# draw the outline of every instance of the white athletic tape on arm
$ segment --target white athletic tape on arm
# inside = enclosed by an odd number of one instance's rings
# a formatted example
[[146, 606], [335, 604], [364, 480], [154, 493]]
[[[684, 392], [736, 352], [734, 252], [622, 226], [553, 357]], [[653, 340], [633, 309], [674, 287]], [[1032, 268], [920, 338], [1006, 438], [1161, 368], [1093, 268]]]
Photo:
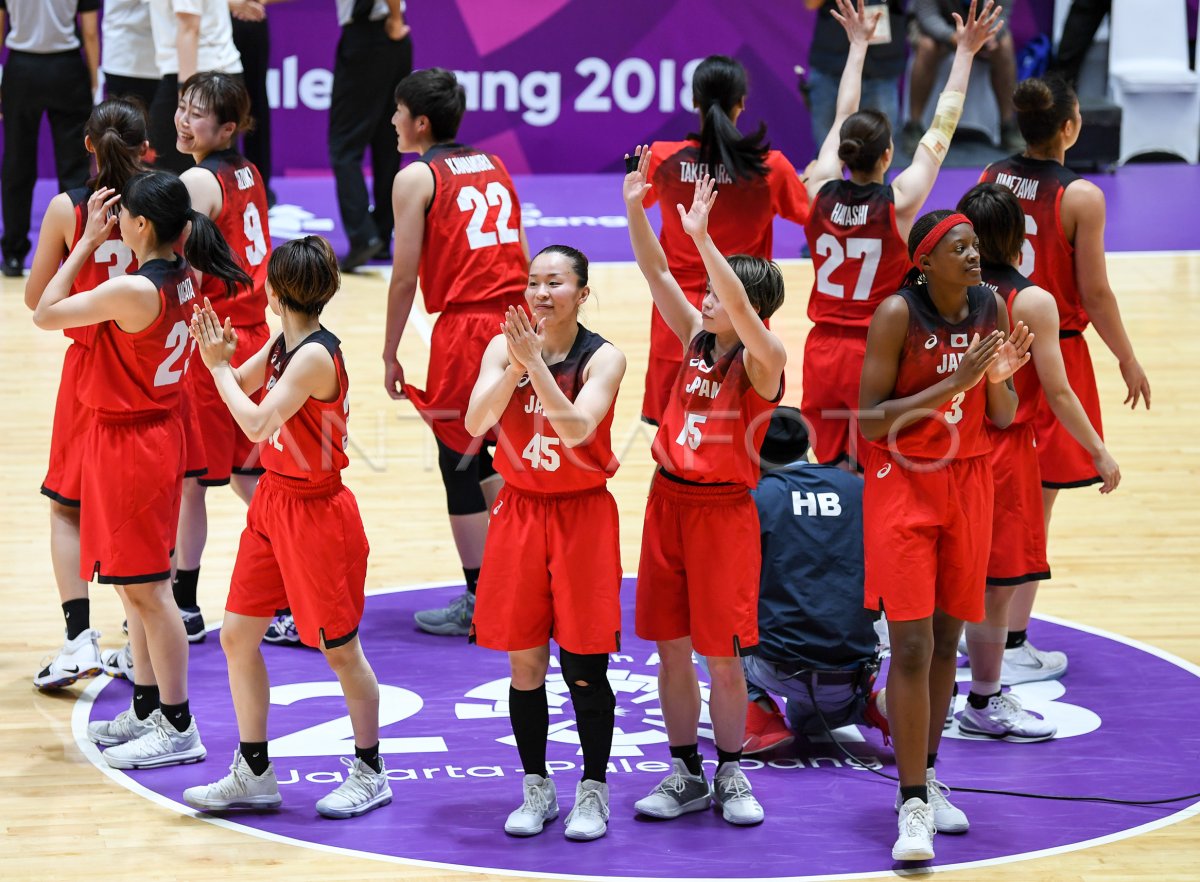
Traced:
[[962, 114], [965, 98], [965, 93], [954, 91], [947, 91], [940, 94], [931, 127], [920, 140], [931, 152], [939, 164], [944, 160], [952, 138]]

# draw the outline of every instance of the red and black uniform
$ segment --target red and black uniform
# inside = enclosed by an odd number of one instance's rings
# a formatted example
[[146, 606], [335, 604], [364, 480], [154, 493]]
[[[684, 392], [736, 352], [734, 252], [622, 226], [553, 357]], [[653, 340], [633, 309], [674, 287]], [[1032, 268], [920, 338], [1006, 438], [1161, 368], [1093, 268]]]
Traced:
[[271, 617], [277, 609], [291, 608], [302, 643], [332, 648], [349, 642], [357, 633], [365, 602], [364, 590], [369, 548], [355, 496], [342, 484], [341, 472], [347, 465], [348, 379], [338, 337], [321, 327], [289, 351], [282, 333], [273, 343], [269, 355], [264, 395], [269, 394], [297, 352], [307, 345], [321, 346], [332, 356], [340, 385], [336, 398], [327, 402], [310, 397], [261, 447], [261, 463], [266, 470], [252, 499], [239, 546], [226, 607], [229, 612], [252, 617]]
[[[706, 292], [707, 274], [695, 244], [683, 228], [675, 204], [691, 205], [696, 181], [706, 173], [715, 177], [719, 196], [709, 219], [709, 234], [723, 255], [741, 254], [768, 259], [773, 255], [773, 223], [776, 215], [803, 225], [809, 214], [808, 196], [793, 166], [779, 151], [769, 151], [765, 158], [766, 176], [734, 181], [723, 165], [713, 169], [699, 159], [699, 140], [680, 141], [652, 143], [648, 177], [653, 186], [643, 203], [648, 208], [657, 201], [663, 206], [660, 239], [671, 272], [693, 306], [699, 308]], [[653, 306], [649, 360], [641, 417], [656, 425], [660, 423], [668, 404], [682, 355], [679, 339], [662, 317], [657, 308]]]
[[900, 288], [911, 264], [906, 245], [897, 228], [893, 187], [878, 183], [858, 184], [847, 179], [827, 182], [815, 197], [805, 231], [816, 275], [807, 313], [814, 325], [806, 339], [803, 366], [803, 393], [801, 411], [809, 427], [813, 451], [818, 463], [831, 464], [847, 459], [857, 462], [860, 437], [850, 415], [858, 411], [858, 393], [866, 347], [866, 332], [878, 303]]
[[774, 400], [765, 399], [754, 389], [744, 363], [745, 347], [740, 343], [718, 358], [714, 357], [715, 335], [702, 331], [691, 341], [677, 375], [675, 387], [651, 448], [659, 469], [655, 474], [646, 510], [638, 578], [635, 631], [645, 640], [666, 641], [689, 636], [698, 654], [723, 657], [749, 653], [758, 643], [757, 606], [761, 559], [760, 532], [757, 510], [749, 492], [759, 479], [758, 453], [772, 411], [783, 393], [783, 381]]
[[[606, 485], [619, 466], [610, 442], [615, 400], [587, 442], [571, 448], [562, 443], [526, 374], [520, 382], [499, 421], [496, 466], [505, 482], [492, 509], [470, 639], [487, 648], [514, 651], [545, 645], [552, 636], [564, 649], [577, 654], [612, 653], [620, 648], [620, 591], [621, 575], [617, 506]], [[580, 325], [574, 342], [565, 359], [548, 368], [567, 399], [574, 401], [583, 387], [587, 364], [608, 341]]]
[[[63, 505], [76, 507], [80, 505], [83, 443], [91, 423], [91, 412], [78, 401], [78, 386], [87, 348], [91, 345], [96, 333], [95, 325], [65, 329], [63, 334], [72, 341], [65, 352], [53, 418], [48, 469], [40, 493]], [[137, 270], [137, 262], [132, 250], [122, 242], [119, 229], [114, 226], [107, 241], [101, 244], [81, 269], [72, 285], [69, 295], [92, 290], [106, 280]], [[78, 242], [86, 223], [88, 201], [93, 191], [85, 187], [65, 191], [72, 203], [75, 223], [72, 244]]]
[[[995, 491], [991, 551], [987, 574], [989, 584], [1012, 585], [1051, 578], [1047, 557], [1043, 503], [1034, 427], [1035, 416], [1045, 404], [1043, 392], [1034, 366], [1026, 366], [1011, 378], [1018, 397], [1018, 407], [1012, 424], [1003, 431], [988, 423], [986, 427], [992, 443], [991, 459]], [[1011, 266], [983, 264], [983, 283], [997, 292], [1006, 303], [1010, 327], [1014, 327], [1013, 305], [1019, 293], [1034, 284]]]
[[[1098, 434], [1103, 437], [1099, 396], [1089, 349], [1083, 333], [1089, 322], [1077, 285], [1073, 244], [1068, 241], [1062, 222], [1061, 204], [1066, 188], [1081, 178], [1057, 162], [1016, 155], [989, 165], [981, 175], [981, 182], [994, 182], [1009, 187], [1017, 197], [1025, 214], [1026, 240], [1019, 269], [1034, 284], [1050, 292], [1057, 302], [1060, 321], [1060, 346], [1068, 380]], [[1047, 404], [1042, 403], [1034, 423], [1043, 486], [1051, 488], [1079, 487], [1102, 482], [1091, 456], [1060, 423]]]
[[[988, 381], [985, 377], [971, 389], [959, 393], [932, 413], [913, 413], [911, 422], [893, 428], [891, 436], [864, 446], [865, 485], [864, 492], [865, 607], [885, 610], [890, 620], [899, 621], [924, 619], [937, 608], [956, 618], [979, 622], [984, 617], [984, 589], [992, 531], [993, 481], [990, 459], [991, 444], [985, 425]], [[909, 325], [890, 399], [902, 399], [919, 393], [953, 374], [976, 333], [983, 338], [998, 328], [996, 296], [987, 286], [968, 287], [968, 315], [959, 323], [950, 323], [938, 313], [924, 285], [898, 291], [908, 307]]]
[[[237, 286], [233, 297], [227, 296], [224, 281], [206, 274], [202, 281], [202, 296], [208, 297], [221, 321], [229, 317], [238, 334], [238, 347], [230, 363], [236, 368], [262, 349], [271, 335], [266, 320], [267, 299], [265, 287], [271, 246], [266, 188], [256, 167], [232, 149], [212, 153], [197, 165], [215, 175], [222, 194], [221, 210], [214, 221], [238, 263], [251, 276], [252, 284]], [[193, 407], [203, 439], [207, 472], [199, 481], [206, 486], [228, 485], [231, 474], [257, 475], [264, 471], [257, 462], [258, 448], [243, 433], [220, 397], [209, 370], [189, 371]]]
[[147, 329], [127, 334], [113, 320], [99, 323], [84, 357], [78, 388], [80, 402], [94, 412], [83, 449], [80, 560], [81, 579], [124, 585], [162, 581], [170, 577], [170, 555], [174, 547], [185, 464], [185, 439], [181, 417], [182, 383], [190, 342], [188, 321], [199, 287], [192, 269], [181, 256], [171, 261], [154, 259], [131, 274], [148, 278], [158, 290], [161, 311]]
[[500, 157], [463, 144], [437, 144], [421, 157], [434, 175], [434, 193], [427, 212], [418, 274], [426, 312], [441, 313], [432, 331], [428, 374], [424, 391], [407, 383], [403, 389], [443, 445], [459, 454], [476, 451], [478, 442], [466, 431], [463, 421], [482, 357], [508, 306], [522, 304], [528, 276], [528, 262], [520, 242], [521, 206], [512, 181]]

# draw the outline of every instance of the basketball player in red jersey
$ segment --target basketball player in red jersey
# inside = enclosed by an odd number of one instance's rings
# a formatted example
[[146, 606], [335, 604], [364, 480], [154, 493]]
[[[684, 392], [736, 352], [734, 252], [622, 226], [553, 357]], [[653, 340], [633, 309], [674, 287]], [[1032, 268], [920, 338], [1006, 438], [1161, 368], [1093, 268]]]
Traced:
[[[738, 254], [725, 259], [708, 233], [707, 222], [716, 197], [715, 180], [704, 174], [696, 184], [690, 210], [676, 204], [684, 232], [691, 236], [708, 272], [710, 289], [698, 310], [675, 279], [642, 207], [651, 185], [648, 181], [649, 151], [641, 147], [637, 169], [626, 176], [623, 187], [634, 254], [657, 306], [685, 350], [684, 360], [652, 448], [658, 467], [650, 489], [639, 565], [636, 622], [638, 636], [655, 641], [660, 655], [659, 690], [672, 760], [672, 773], [634, 807], [643, 814], [667, 819], [707, 808], [714, 797], [727, 823], [746, 825], [761, 823], [764, 813], [740, 767], [747, 709], [746, 685], [740, 655], [753, 651], [758, 642], [757, 613], [761, 562], [758, 513], [750, 493], [760, 477], [757, 456], [772, 411], [782, 396], [786, 350], [764, 323], [784, 301], [783, 276], [774, 262]], [[692, 651], [707, 658], [711, 682], [710, 710], [719, 762], [711, 791], [703, 773], [696, 740], [700, 701]]]
[[909, 285], [879, 304], [870, 326], [860, 389], [860, 426], [866, 439], [864, 501], [865, 605], [887, 613], [892, 656], [887, 685], [887, 707], [900, 781], [895, 807], [899, 814], [899, 836], [892, 850], [893, 860], [932, 860], [934, 832], [963, 833], [969, 828], [966, 815], [947, 800], [933, 769], [954, 681], [956, 652], [963, 622], [984, 618], [984, 588], [991, 534], [993, 491], [985, 417], [1002, 428], [1014, 418], [1018, 399], [1009, 379], [1027, 360], [1032, 336], [1019, 324], [1011, 334], [1002, 301], [981, 283], [978, 243], [969, 221], [962, 215], [939, 210], [920, 217], [910, 232], [910, 256], [915, 266], [906, 280]]
[[589, 296], [587, 257], [570, 246], [550, 245], [533, 258], [525, 297], [527, 312], [510, 306], [502, 330], [486, 347], [464, 424], [476, 438], [496, 427], [499, 439], [496, 465], [505, 482], [493, 507], [471, 637], [480, 646], [508, 651], [512, 673], [508, 709], [524, 772], [522, 805], [509, 815], [504, 828], [510, 835], [533, 836], [559, 814], [556, 788], [546, 769], [548, 710], [545, 684], [551, 635], [558, 644], [562, 675], [570, 693], [585, 763], [565, 832], [568, 839], [591, 840], [604, 836], [610, 809], [606, 772], [613, 734], [615, 699], [607, 678], [608, 654], [619, 650], [621, 573], [617, 507], [606, 485], [618, 465], [610, 442], [616, 395], [627, 364], [624, 355], [608, 341], [579, 324], [578, 312]]
[[[220, 811], [235, 807], [275, 808], [282, 802], [268, 751], [267, 723], [270, 685], [260, 646], [276, 609], [289, 606], [303, 643], [320, 648], [341, 684], [354, 735], [355, 757], [345, 781], [315, 804], [320, 815], [339, 819], [357, 816], [389, 803], [392, 795], [379, 754], [379, 692], [376, 678], [364, 655], [357, 632], [364, 608], [368, 545], [355, 497], [342, 483], [341, 472], [347, 465], [348, 379], [339, 340], [319, 323], [320, 313], [341, 285], [336, 256], [326, 240], [312, 235], [280, 246], [269, 259], [267, 290], [272, 311], [282, 318], [283, 332], [235, 368], [233, 358], [242, 341], [228, 316], [222, 323], [211, 302], [196, 310], [190, 328], [224, 404], [247, 436], [262, 445], [261, 461], [266, 470], [252, 499], [237, 555], [221, 633], [240, 740], [229, 774], [213, 784], [187, 788], [184, 801], [202, 810]], [[252, 396], [265, 388], [261, 404]]]
[[[1082, 121], [1074, 91], [1058, 77], [1023, 80], [1014, 94], [1018, 125], [1028, 146], [1024, 153], [990, 164], [982, 174], [981, 182], [997, 182], [1012, 189], [1025, 213], [1026, 237], [1018, 270], [1036, 285], [1052, 293], [1058, 304], [1062, 356], [1068, 378], [1095, 431], [1102, 437], [1101, 409], [1090, 354], [1083, 333], [1090, 321], [1118, 362], [1127, 389], [1126, 404], [1150, 406], [1150, 384], [1135, 354], [1107, 276], [1104, 251], [1105, 198], [1101, 189], [1064, 168], [1065, 153], [1077, 141]], [[1105, 482], [1095, 465], [1093, 453], [1083, 446], [1046, 403], [1040, 407], [1034, 423], [1042, 483], [1047, 532], [1058, 490]], [[1038, 583], [1030, 583], [1016, 592], [1010, 617], [1002, 681], [1011, 684], [1060, 678], [1068, 667], [1065, 653], [1039, 651], [1026, 640], [1027, 629]]]
[[[71, 342], [65, 352], [51, 435], [49, 468], [40, 490], [51, 502], [51, 556], [66, 626], [66, 640], [58, 654], [34, 676], [34, 685], [42, 689], [60, 688], [101, 672], [104, 658], [98, 647], [99, 632], [91, 628], [87, 581], [79, 577], [80, 502], [83, 442], [91, 421], [91, 411], [80, 403], [77, 392], [86, 351], [95, 333], [94, 326], [66, 329], [64, 333]], [[41, 223], [38, 245], [25, 288], [25, 305], [35, 310], [47, 285], [84, 233], [89, 196], [97, 189], [108, 188], [119, 193], [131, 176], [143, 169], [142, 158], [147, 146], [145, 110], [122, 99], [109, 99], [94, 109], [85, 128], [85, 147], [96, 156], [98, 174], [87, 186], [57, 194], [49, 203]], [[116, 226], [82, 266], [69, 294], [91, 290], [108, 278], [115, 278], [137, 269], [134, 253], [122, 242]]]
[[1120, 481], [1119, 469], [1070, 386], [1063, 363], [1059, 339], [1058, 311], [1053, 295], [1029, 281], [1016, 268], [1025, 239], [1024, 215], [1013, 192], [999, 184], [978, 184], [962, 198], [957, 208], [971, 220], [979, 240], [984, 284], [995, 291], [1007, 305], [1010, 324], [1023, 323], [1035, 337], [1031, 351], [1034, 370], [1019, 371], [1014, 378], [1019, 404], [1012, 424], [1002, 431], [988, 425], [995, 490], [991, 552], [988, 565], [985, 622], [965, 626], [972, 674], [971, 690], [959, 726], [963, 735], [1020, 742], [1046, 740], [1054, 735], [1057, 727], [1024, 711], [1015, 697], [1001, 692], [1001, 673], [1010, 606], [1014, 592], [1024, 584], [1050, 578], [1040, 477], [1033, 422], [1040, 407], [1048, 405], [1076, 439], [1091, 452], [1097, 472], [1104, 477], [1102, 492], [1111, 492]]
[[[192, 210], [186, 188], [173, 174], [143, 171], [128, 180], [121, 196], [104, 187], [89, 198], [85, 229], [69, 256], [47, 286], [34, 313], [34, 323], [45, 330], [95, 326], [80, 372], [79, 400], [94, 411], [84, 444], [81, 486], [80, 578], [117, 586], [127, 615], [135, 675], [133, 706], [114, 720], [90, 724], [89, 737], [106, 748], [102, 755], [116, 768], [147, 768], [202, 760], [205, 755], [187, 699], [187, 643], [183, 624], [170, 592], [170, 553], [174, 544], [184, 468], [184, 434], [180, 413], [184, 365], [187, 355], [187, 325], [184, 307], [195, 299], [198, 288], [191, 264], [232, 284], [248, 281], [210, 221]], [[139, 269], [134, 273], [107, 280], [91, 290], [68, 296], [75, 278], [119, 222], [113, 210], [119, 199], [121, 239], [137, 258]], [[173, 252], [190, 221], [186, 258]]]
[[858, 432], [853, 423], [868, 326], [879, 301], [897, 291], [910, 267], [906, 242], [913, 222], [930, 193], [960, 117], [974, 56], [1001, 28], [1000, 9], [987, 0], [979, 17], [972, 2], [965, 22], [956, 15], [957, 52], [932, 125], [917, 147], [912, 163], [889, 184], [884, 181], [893, 157], [892, 129], [886, 115], [874, 110], [858, 111], [863, 65], [876, 19], [865, 14], [863, 1], [838, 0], [838, 9], [830, 12], [846, 29], [851, 49], [839, 88], [837, 117], [805, 181], [812, 209], [805, 230], [816, 274], [807, 312], [814, 325], [805, 342], [802, 414], [810, 426], [814, 455], [818, 463], [857, 467]]
[[[264, 347], [270, 332], [266, 320], [266, 274], [271, 245], [268, 223], [267, 191], [257, 168], [235, 151], [236, 136], [250, 126], [249, 96], [241, 81], [225, 73], [209, 72], [192, 75], [182, 86], [175, 118], [178, 151], [194, 158], [196, 165], [180, 175], [190, 192], [194, 209], [212, 219], [251, 281], [227, 296], [219, 280], [202, 279], [202, 296], [213, 302], [220, 316], [230, 318], [242, 341], [235, 359], [236, 364]], [[256, 448], [222, 404], [208, 370], [189, 371], [189, 387], [204, 446], [207, 474], [185, 481], [177, 549], [177, 564], [172, 587], [191, 642], [201, 642], [207, 634], [197, 601], [197, 581], [207, 534], [206, 489], [228, 484], [243, 501], [249, 503], [262, 470]]]
[[[388, 293], [387, 319], [383, 355], [386, 389], [393, 400], [409, 399], [434, 431], [452, 532], [468, 589], [445, 609], [420, 611], [414, 615], [419, 628], [434, 634], [467, 635], [470, 624], [488, 524], [488, 510], [500, 484], [485, 441], [473, 438], [462, 424], [482, 356], [508, 306], [521, 306], [527, 280], [528, 258], [518, 196], [500, 157], [454, 142], [465, 108], [465, 94], [451, 71], [433, 68], [412, 73], [397, 86], [394, 121], [401, 152], [420, 155], [397, 174], [392, 192], [395, 224], [394, 260]], [[426, 313], [441, 313], [432, 330], [428, 373], [424, 391], [407, 383], [397, 353], [412, 310], [419, 278]]]
[[[706, 267], [672, 206], [691, 204], [695, 184], [704, 173], [712, 176], [722, 195], [710, 219], [712, 238], [721, 254], [741, 254], [768, 259], [772, 258], [773, 220], [779, 216], [803, 225], [809, 216], [808, 198], [793, 165], [779, 151], [769, 149], [764, 122], [752, 134], [744, 135], [735, 127], [747, 101], [747, 75], [741, 64], [728, 56], [712, 55], [702, 61], [693, 74], [692, 99], [699, 115], [700, 129], [680, 142], [654, 142], [649, 149], [647, 209], [658, 200], [662, 206], [662, 227], [659, 240], [672, 274], [693, 307], [699, 309], [706, 295]], [[641, 417], [651, 425], [659, 425], [670, 400], [687, 340], [681, 343], [656, 304], [652, 308], [649, 361]]]

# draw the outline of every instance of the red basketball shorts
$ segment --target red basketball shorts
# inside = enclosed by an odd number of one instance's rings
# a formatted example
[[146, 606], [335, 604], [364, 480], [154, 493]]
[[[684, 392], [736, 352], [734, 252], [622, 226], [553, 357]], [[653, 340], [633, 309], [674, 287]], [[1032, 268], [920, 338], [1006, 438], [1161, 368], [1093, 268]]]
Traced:
[[290, 608], [302, 643], [311, 646], [339, 647], [355, 636], [365, 607], [365, 584], [369, 547], [356, 499], [337, 474], [320, 482], [292, 479], [269, 472], [263, 475], [250, 504], [235, 563], [225, 610], [248, 617], [269, 618], [280, 608]]
[[[1047, 402], [1042, 399], [1034, 423], [1042, 485], [1047, 488], [1072, 488], [1101, 483], [1103, 479], [1097, 474], [1093, 459], [1057, 419]], [[1086, 340], [1080, 332], [1060, 338], [1060, 346], [1069, 383], [1079, 400], [1093, 427], [1103, 437], [1100, 402], [1092, 361]]]
[[994, 502], [991, 549], [987, 572], [987, 582], [998, 585], [1012, 585], [1051, 578], [1047, 559], [1042, 490], [1033, 426], [1028, 423], [1020, 423], [1003, 430], [989, 428], [989, 436], [993, 445], [991, 456], [994, 490]]
[[[185, 439], [185, 478], [199, 478], [207, 473], [206, 454], [199, 419], [192, 401], [191, 384], [185, 381], [181, 393], [180, 413]], [[208, 370], [202, 363], [198, 368], [192, 364], [191, 369]]]
[[505, 485], [493, 505], [477, 592], [471, 639], [480, 646], [511, 652], [546, 645], [552, 637], [565, 650], [579, 654], [612, 653], [620, 648], [621, 615], [619, 594], [621, 577], [617, 504], [605, 486], [575, 493], [535, 494]]
[[985, 583], [992, 536], [993, 481], [989, 454], [951, 461], [931, 471], [913, 471], [876, 445], [864, 445], [865, 480], [863, 506], [865, 567], [865, 607], [876, 611], [882, 607], [890, 621], [918, 620], [931, 616], [936, 608], [956, 618], [974, 622], [983, 620]]
[[[249, 440], [237, 424], [218, 391], [207, 367], [196, 356], [195, 363], [189, 365], [187, 373], [191, 403], [203, 443], [206, 472], [199, 480], [203, 486], [221, 486], [229, 483], [231, 474], [259, 475], [264, 471], [258, 463], [259, 455], [257, 445]], [[264, 347], [270, 338], [270, 328], [265, 322], [254, 326], [236, 328], [238, 343], [231, 365], [238, 367]], [[257, 392], [251, 397], [257, 402], [261, 392]]]
[[636, 634], [645, 640], [668, 641], [690, 636], [694, 650], [704, 656], [729, 657], [747, 654], [758, 644], [757, 608], [761, 565], [761, 539], [757, 509], [746, 487], [739, 485], [706, 486], [677, 483], [658, 472], [653, 479], [646, 510], [637, 585], [636, 606]]
[[500, 325], [509, 303], [521, 307], [524, 302], [523, 296], [510, 300], [450, 307], [438, 316], [431, 334], [429, 364], [425, 390], [406, 383], [403, 388], [405, 393], [440, 441], [457, 453], [472, 453], [478, 449], [479, 441], [467, 432], [464, 425], [465, 414], [486, 347], [500, 331]]
[[77, 391], [80, 375], [87, 349], [73, 341], [65, 352], [52, 426], [48, 469], [41, 487], [42, 494], [63, 505], [79, 508], [81, 497], [81, 471], [85, 440], [92, 421], [92, 410], [79, 402]]
[[858, 395], [866, 347], [866, 328], [853, 328], [819, 324], [811, 329], [806, 340], [803, 363], [803, 390], [801, 412], [810, 430], [810, 444], [817, 462], [823, 464], [835, 464], [845, 460], [858, 461], [861, 437], [857, 427]]
[[175, 544], [184, 469], [184, 432], [178, 412], [158, 413], [136, 412], [127, 414], [96, 413], [83, 449], [80, 554], [80, 575], [84, 580], [123, 585], [162, 581], [170, 577], [170, 556]]

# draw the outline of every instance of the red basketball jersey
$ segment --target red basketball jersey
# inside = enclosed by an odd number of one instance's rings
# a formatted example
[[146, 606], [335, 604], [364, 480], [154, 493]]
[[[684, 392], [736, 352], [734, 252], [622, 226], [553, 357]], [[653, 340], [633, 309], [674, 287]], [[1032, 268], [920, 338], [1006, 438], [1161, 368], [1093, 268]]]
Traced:
[[172, 261], [152, 260], [130, 275], [144, 276], [154, 283], [159, 292], [160, 310], [158, 317], [145, 329], [137, 333], [126, 333], [113, 321], [104, 321], [95, 326], [95, 335], [84, 361], [78, 389], [79, 400], [85, 405], [98, 410], [118, 413], [173, 410], [179, 407], [182, 390], [181, 381], [186, 367], [191, 341], [188, 329], [191, 308], [196, 299], [198, 286], [192, 268], [178, 254]]
[[[997, 328], [997, 311], [995, 295], [987, 286], [968, 287], [969, 313], [962, 322], [951, 324], [938, 313], [924, 286], [901, 289], [897, 294], [908, 304], [909, 324], [894, 388], [888, 398], [900, 399], [914, 395], [936, 384], [955, 371], [975, 334], [985, 336]], [[984, 428], [987, 377], [970, 389], [957, 395], [931, 414], [914, 414], [915, 420], [899, 430], [894, 439], [881, 439], [873, 443], [891, 449], [906, 457], [929, 460], [960, 459], [987, 453], [991, 447]]]
[[[1015, 326], [1015, 321], [1012, 316], [1013, 304], [1021, 290], [1034, 286], [1032, 282], [1011, 266], [1006, 265], [985, 264], [981, 265], [984, 285], [999, 294], [1006, 304], [1010, 328]], [[1018, 398], [1018, 406], [1013, 425], [1030, 422], [1034, 419], [1044, 395], [1034, 365], [1027, 365], [1015, 374], [1012, 379]]]
[[686, 352], [661, 424], [652, 445], [652, 452], [657, 463], [675, 476], [697, 483], [742, 483], [753, 489], [759, 480], [759, 450], [768, 426], [769, 416], [782, 394], [782, 378], [779, 396], [773, 401], [764, 398], [755, 390], [745, 369], [744, 346], [740, 344], [714, 361], [711, 355], [716, 336], [702, 331], [691, 342]]
[[696, 181], [706, 172], [715, 177], [719, 194], [709, 219], [709, 233], [721, 253], [726, 255], [741, 254], [770, 259], [772, 255], [774, 217], [779, 216], [803, 225], [808, 218], [809, 208], [807, 194], [792, 164], [778, 151], [769, 151], [766, 157], [767, 175], [734, 181], [723, 165], [713, 169], [700, 162], [698, 140], [652, 143], [648, 178], [653, 186], [645, 200], [646, 208], [658, 201], [662, 206], [662, 227], [660, 238], [672, 274], [686, 293], [698, 297], [703, 295], [706, 278], [703, 262], [692, 239], [684, 230], [675, 206], [680, 203], [686, 208], [692, 204]]
[[298, 479], [319, 481], [338, 473], [348, 465], [346, 450], [348, 444], [347, 427], [349, 414], [348, 378], [338, 338], [323, 327], [308, 336], [293, 350], [287, 352], [284, 334], [279, 335], [270, 349], [264, 395], [274, 386], [297, 351], [306, 344], [323, 345], [334, 359], [339, 381], [339, 392], [335, 401], [323, 402], [311, 397], [266, 441], [260, 445], [262, 467], [271, 472]]
[[419, 280], [427, 312], [441, 312], [448, 307], [515, 299], [523, 293], [528, 277], [528, 263], [520, 243], [521, 207], [514, 185], [502, 161], [496, 156], [466, 145], [450, 143], [435, 145], [420, 158], [433, 172], [436, 190], [427, 212], [419, 269]]
[[1075, 274], [1073, 245], [1068, 241], [1062, 225], [1061, 204], [1065, 188], [1080, 177], [1055, 161], [1035, 159], [1017, 155], [988, 165], [980, 177], [980, 182], [994, 182], [1010, 188], [1017, 197], [1025, 214], [1026, 240], [1018, 270], [1036, 285], [1050, 292], [1058, 304], [1061, 329], [1081, 331], [1087, 327], [1089, 319], [1080, 299]]
[[[70, 294], [92, 290], [108, 279], [120, 277], [137, 270], [137, 260], [132, 250], [122, 241], [119, 225], [114, 225], [107, 240], [98, 247], [84, 264], [71, 287]], [[66, 191], [73, 205], [75, 223], [72, 246], [79, 241], [86, 224], [88, 201], [93, 191], [85, 186]], [[83, 345], [90, 345], [96, 330], [96, 325], [63, 330], [66, 336]]]
[[[563, 445], [526, 375], [521, 380], [500, 419], [495, 464], [507, 485], [539, 493], [569, 493], [603, 486], [616, 471], [618, 463], [611, 446], [611, 429], [615, 408], [615, 400], [589, 440], [572, 448]], [[609, 341], [581, 326], [566, 358], [549, 368], [557, 384], [569, 400], [575, 400], [584, 384], [584, 372], [593, 355]]]
[[198, 165], [215, 175], [222, 192], [222, 208], [214, 222], [241, 267], [251, 276], [252, 285], [239, 287], [232, 298], [226, 296], [224, 282], [206, 274], [202, 282], [202, 294], [210, 299], [220, 319], [229, 317], [235, 327], [248, 327], [265, 322], [267, 303], [265, 288], [268, 260], [271, 250], [268, 216], [267, 191], [259, 172], [253, 164], [233, 150], [223, 150], [209, 155]]
[[906, 243], [897, 230], [893, 190], [889, 184], [857, 184], [846, 179], [827, 182], [820, 190], [813, 204], [805, 231], [816, 275], [808, 307], [808, 317], [815, 323], [867, 328], [879, 302], [900, 288], [911, 265]]

